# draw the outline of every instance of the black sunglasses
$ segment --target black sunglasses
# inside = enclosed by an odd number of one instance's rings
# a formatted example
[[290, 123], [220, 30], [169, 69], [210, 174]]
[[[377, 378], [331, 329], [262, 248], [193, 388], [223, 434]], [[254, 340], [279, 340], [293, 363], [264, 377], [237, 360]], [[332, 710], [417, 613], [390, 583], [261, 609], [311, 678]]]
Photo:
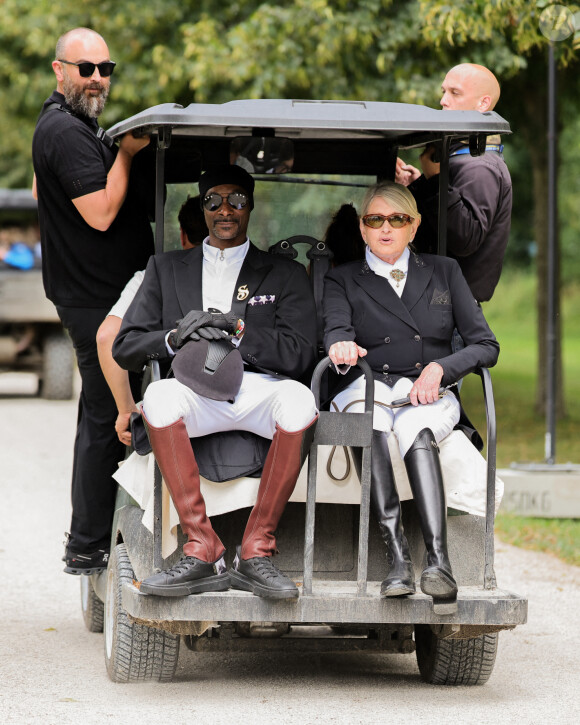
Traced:
[[368, 227], [375, 229], [381, 228], [384, 224], [386, 220], [392, 228], [399, 229], [413, 222], [414, 219], [409, 215], [401, 213], [394, 213], [387, 216], [376, 214], [370, 214], [362, 217], [363, 224]]
[[105, 61], [97, 64], [90, 62], [79, 62], [77, 63], [59, 59], [59, 62], [71, 65], [77, 66], [79, 71], [79, 75], [84, 78], [90, 78], [98, 67], [99, 73], [102, 77], [107, 77], [111, 76], [114, 70], [116, 63], [112, 61]]
[[222, 205], [225, 199], [231, 207], [237, 210], [243, 209], [248, 204], [248, 196], [242, 192], [235, 191], [223, 196], [216, 192], [213, 192], [206, 195], [203, 200], [203, 207], [208, 211], [213, 212], [218, 210]]

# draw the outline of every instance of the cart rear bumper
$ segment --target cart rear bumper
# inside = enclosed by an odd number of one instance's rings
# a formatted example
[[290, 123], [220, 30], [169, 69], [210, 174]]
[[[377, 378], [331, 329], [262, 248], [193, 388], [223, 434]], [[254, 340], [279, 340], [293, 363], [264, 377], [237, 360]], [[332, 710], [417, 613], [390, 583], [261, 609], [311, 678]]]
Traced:
[[143, 594], [133, 585], [123, 585], [122, 604], [130, 617], [142, 622], [243, 621], [261, 621], [294, 623], [387, 624], [440, 624], [491, 625], [508, 629], [527, 621], [527, 599], [500, 589], [485, 590], [478, 587], [459, 587], [457, 613], [450, 615], [437, 615], [433, 610], [432, 599], [420, 593], [409, 597], [385, 599], [379, 597], [379, 582], [369, 582], [367, 596], [356, 596], [356, 582], [315, 581], [312, 596], [301, 595], [297, 600], [274, 601], [263, 599], [246, 592], [234, 590], [218, 593], [207, 593], [177, 598], [159, 597]]

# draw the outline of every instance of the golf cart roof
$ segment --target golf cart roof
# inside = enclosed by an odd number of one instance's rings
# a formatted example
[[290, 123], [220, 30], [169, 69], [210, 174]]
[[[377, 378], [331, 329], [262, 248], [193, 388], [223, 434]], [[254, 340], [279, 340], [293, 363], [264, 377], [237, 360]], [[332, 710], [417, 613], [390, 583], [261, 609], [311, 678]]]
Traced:
[[233, 139], [254, 137], [288, 139], [293, 153], [293, 169], [294, 173], [361, 174], [384, 178], [393, 178], [398, 149], [421, 147], [428, 143], [448, 144], [455, 138], [468, 138], [473, 154], [484, 152], [487, 135], [510, 133], [509, 124], [495, 112], [480, 113], [476, 111], [444, 111], [411, 104], [358, 101], [269, 99], [234, 100], [223, 104], [191, 104], [186, 107], [169, 103], [151, 107], [113, 126], [108, 132], [114, 137], [130, 132], [136, 135], [150, 134], [153, 142], [144, 156], [150, 156], [155, 149], [164, 153], [165, 181], [196, 181], [201, 171], [217, 164], [230, 163]]
[[33, 197], [30, 189], [10, 189], [0, 188], [0, 211], [35, 211], [37, 208], [37, 202]]
[[168, 103], [149, 108], [113, 126], [109, 132], [114, 137], [132, 131], [155, 134], [162, 128], [170, 128], [172, 136], [222, 137], [231, 138], [245, 135], [284, 136], [294, 139], [332, 139], [337, 140], [388, 139], [390, 144], [408, 148], [447, 136], [456, 137], [477, 134], [510, 133], [509, 123], [494, 112], [480, 113], [476, 111], [444, 111], [418, 105], [398, 103], [355, 101], [276, 99], [234, 100], [223, 104], [191, 104], [186, 107]]

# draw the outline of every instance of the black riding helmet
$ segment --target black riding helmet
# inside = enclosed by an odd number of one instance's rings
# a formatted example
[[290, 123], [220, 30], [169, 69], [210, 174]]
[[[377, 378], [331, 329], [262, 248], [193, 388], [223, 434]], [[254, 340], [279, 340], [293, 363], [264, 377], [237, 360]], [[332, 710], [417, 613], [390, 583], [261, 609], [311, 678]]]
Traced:
[[174, 376], [177, 380], [202, 396], [215, 400], [227, 401], [233, 403], [241, 385], [243, 374], [243, 363], [240, 352], [233, 344], [230, 339], [216, 340], [206, 340], [202, 338], [197, 341], [191, 340], [178, 350], [172, 362], [172, 368]]

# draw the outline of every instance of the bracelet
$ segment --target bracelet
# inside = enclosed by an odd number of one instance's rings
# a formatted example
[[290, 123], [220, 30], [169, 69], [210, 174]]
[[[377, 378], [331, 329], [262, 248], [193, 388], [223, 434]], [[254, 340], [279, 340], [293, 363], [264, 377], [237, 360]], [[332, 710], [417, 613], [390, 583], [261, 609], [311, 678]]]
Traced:
[[237, 320], [237, 326], [234, 332], [234, 336], [238, 337], [239, 338], [243, 334], [245, 327], [245, 322], [241, 318]]

